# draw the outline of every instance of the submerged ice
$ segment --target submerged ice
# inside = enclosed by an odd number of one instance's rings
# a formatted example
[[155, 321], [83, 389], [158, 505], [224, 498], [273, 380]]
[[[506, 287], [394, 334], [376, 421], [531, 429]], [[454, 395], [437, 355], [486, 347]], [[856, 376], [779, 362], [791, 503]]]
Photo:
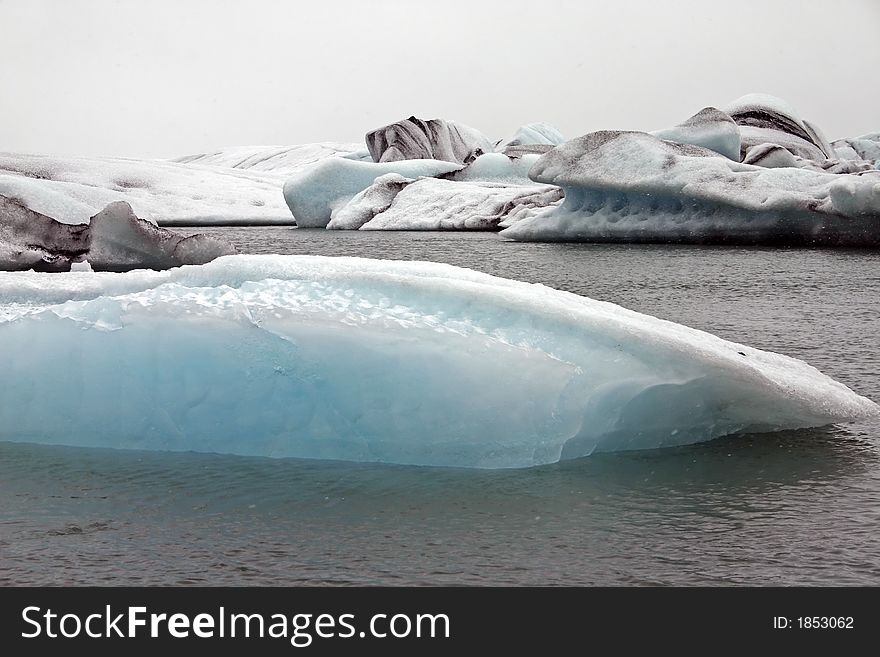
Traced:
[[206, 265], [159, 272], [42, 274], [17, 272], [0, 278], [0, 354], [9, 384], [0, 391], [0, 439], [89, 446], [493, 468], [532, 466], [601, 452], [688, 444], [739, 432], [817, 426], [876, 414], [877, 406], [801, 361], [728, 342], [703, 332], [579, 296], [441, 264], [306, 256], [229, 256]]

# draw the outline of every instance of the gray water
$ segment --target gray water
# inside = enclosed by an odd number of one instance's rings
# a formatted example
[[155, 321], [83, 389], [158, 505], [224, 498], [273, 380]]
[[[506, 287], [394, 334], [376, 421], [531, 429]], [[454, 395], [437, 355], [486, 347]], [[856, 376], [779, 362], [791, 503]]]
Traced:
[[[372, 465], [214, 455], [102, 450], [0, 443], [0, 584], [44, 584], [880, 584], [880, 421], [822, 429], [732, 437], [692, 447], [598, 456], [534, 469], [490, 471]], [[243, 253], [276, 252], [435, 260], [568, 290], [713, 332], [724, 338], [802, 358], [871, 399], [880, 400], [880, 252], [667, 246], [518, 244], [493, 234], [342, 232], [280, 228], [208, 229], [234, 242]]]

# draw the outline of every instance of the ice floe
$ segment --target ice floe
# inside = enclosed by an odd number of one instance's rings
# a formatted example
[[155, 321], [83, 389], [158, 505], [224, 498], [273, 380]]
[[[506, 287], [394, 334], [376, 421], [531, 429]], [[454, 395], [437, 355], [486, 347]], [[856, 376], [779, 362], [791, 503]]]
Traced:
[[0, 391], [0, 439], [97, 447], [174, 450], [488, 468], [533, 466], [603, 452], [690, 444], [732, 434], [816, 426], [876, 415], [879, 407], [801, 361], [725, 341], [713, 335], [576, 295], [441, 264], [307, 256], [229, 256], [204, 265], [158, 272], [42, 274], [21, 271], [0, 276], [0, 356], [9, 385]]

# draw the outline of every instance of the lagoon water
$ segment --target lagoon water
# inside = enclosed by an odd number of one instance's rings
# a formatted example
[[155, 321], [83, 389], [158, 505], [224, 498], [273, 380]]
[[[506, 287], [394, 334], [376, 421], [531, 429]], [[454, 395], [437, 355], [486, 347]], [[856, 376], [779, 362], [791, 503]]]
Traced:
[[[702, 584], [880, 584], [880, 420], [823, 429], [733, 437], [687, 448], [596, 456], [541, 468], [495, 471], [390, 466], [203, 454], [117, 451], [0, 442], [0, 584]], [[242, 252], [341, 255], [440, 261], [564, 289], [709, 331], [724, 338], [801, 358], [877, 402], [880, 398], [880, 252], [869, 251], [630, 245], [515, 244], [490, 233], [414, 233], [342, 232], [274, 227], [200, 229], [232, 240]]]

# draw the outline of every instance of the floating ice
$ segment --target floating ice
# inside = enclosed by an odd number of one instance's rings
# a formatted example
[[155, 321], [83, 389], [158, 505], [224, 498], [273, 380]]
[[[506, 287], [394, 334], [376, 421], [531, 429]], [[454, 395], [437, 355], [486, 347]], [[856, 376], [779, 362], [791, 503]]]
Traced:
[[[549, 206], [560, 201], [563, 192], [559, 187], [544, 185], [522, 185], [485, 182], [459, 182], [430, 178], [423, 178], [402, 187], [393, 197], [388, 206], [362, 225], [361, 230], [496, 230], [501, 222], [513, 223], [528, 211]], [[331, 221], [330, 228], [337, 227]]]
[[721, 340], [709, 334], [572, 294], [440, 264], [306, 256], [230, 256], [205, 265], [159, 272], [42, 274], [13, 273], [0, 277], [0, 358], [8, 384], [0, 392], [0, 439], [81, 446], [169, 450], [491, 468], [531, 466], [608, 451], [684, 445], [736, 433], [823, 425], [875, 415], [879, 407], [800, 361]]
[[106, 157], [53, 157], [4, 153], [0, 155], [0, 194], [16, 198], [31, 210], [69, 224], [85, 223], [109, 203], [119, 200], [128, 202], [139, 217], [161, 225], [202, 225], [291, 223], [291, 217], [279, 192], [286, 176], [275, 172], [234, 169], [191, 164]]
[[794, 154], [807, 159], [820, 160], [836, 158], [836, 154], [817, 128], [804, 121], [788, 103], [776, 97], [764, 94], [749, 94], [738, 99], [726, 107], [725, 111], [739, 126], [742, 143], [742, 156], [753, 146], [766, 143], [778, 144]]
[[283, 187], [283, 196], [296, 222], [299, 227], [326, 227], [336, 211], [342, 208], [358, 194], [368, 188], [379, 177], [392, 172], [412, 179], [421, 176], [436, 176], [461, 169], [463, 165], [445, 161], [425, 159], [377, 163], [358, 161], [342, 158], [327, 158], [316, 165], [308, 168], [287, 180]]
[[40, 271], [68, 271], [72, 263], [80, 259], [88, 252], [90, 241], [87, 226], [63, 224], [47, 216], [29, 209], [18, 200], [0, 194], [0, 271], [10, 271], [34, 269]]
[[378, 214], [388, 209], [399, 192], [408, 185], [415, 181], [394, 172], [377, 177], [371, 185], [353, 197], [349, 202], [333, 213], [333, 217], [327, 226], [328, 229], [337, 229], [356, 230], [360, 228]]
[[418, 159], [435, 159], [462, 164], [467, 163], [482, 154], [493, 152], [493, 145], [484, 135], [475, 129], [458, 123], [441, 119], [424, 120], [411, 117], [369, 132], [365, 138], [368, 149], [374, 162], [388, 162]]
[[529, 146], [536, 145], [545, 145], [554, 146], [563, 143], [565, 140], [563, 136], [556, 128], [549, 124], [544, 122], [536, 122], [521, 126], [511, 138], [498, 144], [496, 151], [503, 151], [508, 148]]
[[478, 182], [494, 182], [525, 185], [535, 184], [529, 177], [529, 172], [531, 168], [538, 159], [540, 155], [531, 153], [522, 153], [512, 157], [501, 153], [489, 153], [479, 157], [459, 171], [450, 174], [444, 177], [451, 180]]
[[0, 195], [0, 270], [70, 271], [73, 265], [88, 259], [90, 267], [97, 271], [126, 271], [137, 268], [165, 269], [186, 264], [203, 264], [219, 256], [235, 253], [235, 249], [226, 242], [204, 235], [183, 236], [159, 227], [135, 216], [129, 204], [123, 201], [113, 202], [91, 219], [89, 224], [64, 224], [28, 208], [16, 199]]
[[89, 228], [90, 236], [90, 247], [86, 257], [91, 268], [97, 271], [126, 271], [145, 268], [160, 270], [187, 264], [204, 264], [220, 256], [235, 254], [235, 250], [230, 244], [210, 236], [198, 234], [187, 237], [159, 227], [135, 216], [130, 205], [122, 200], [110, 204], [90, 220]]
[[173, 162], [240, 169], [256, 172], [267, 172], [289, 175], [315, 164], [329, 157], [345, 157], [351, 159], [360, 159], [371, 160], [369, 153], [362, 144], [352, 143], [322, 142], [290, 146], [257, 146], [226, 148], [218, 151], [175, 158]]
[[727, 114], [713, 107], [706, 107], [699, 112], [682, 123], [672, 128], [652, 132], [653, 135], [661, 139], [678, 143], [696, 145], [715, 151], [728, 158], [737, 161], [741, 160], [741, 140], [739, 128], [732, 118]]
[[705, 148], [663, 141], [645, 133], [601, 131], [564, 143], [541, 157], [529, 173], [538, 182], [563, 186], [566, 195], [563, 204], [516, 223], [501, 234], [517, 240], [541, 240], [659, 242], [777, 243], [820, 245], [877, 245], [880, 241], [880, 171], [866, 171], [850, 174], [833, 174], [799, 168], [763, 168], [733, 161]]
[[803, 158], [793, 154], [785, 148], [776, 144], [760, 144], [749, 149], [742, 161], [747, 164], [768, 168], [780, 168], [793, 167], [838, 174], [851, 173], [857, 173], [875, 170], [873, 163], [857, 159], [829, 159], [820, 161]]
[[840, 159], [864, 160], [880, 164], [880, 133], [872, 133], [858, 138], [850, 138], [837, 140], [832, 143], [835, 152]]

